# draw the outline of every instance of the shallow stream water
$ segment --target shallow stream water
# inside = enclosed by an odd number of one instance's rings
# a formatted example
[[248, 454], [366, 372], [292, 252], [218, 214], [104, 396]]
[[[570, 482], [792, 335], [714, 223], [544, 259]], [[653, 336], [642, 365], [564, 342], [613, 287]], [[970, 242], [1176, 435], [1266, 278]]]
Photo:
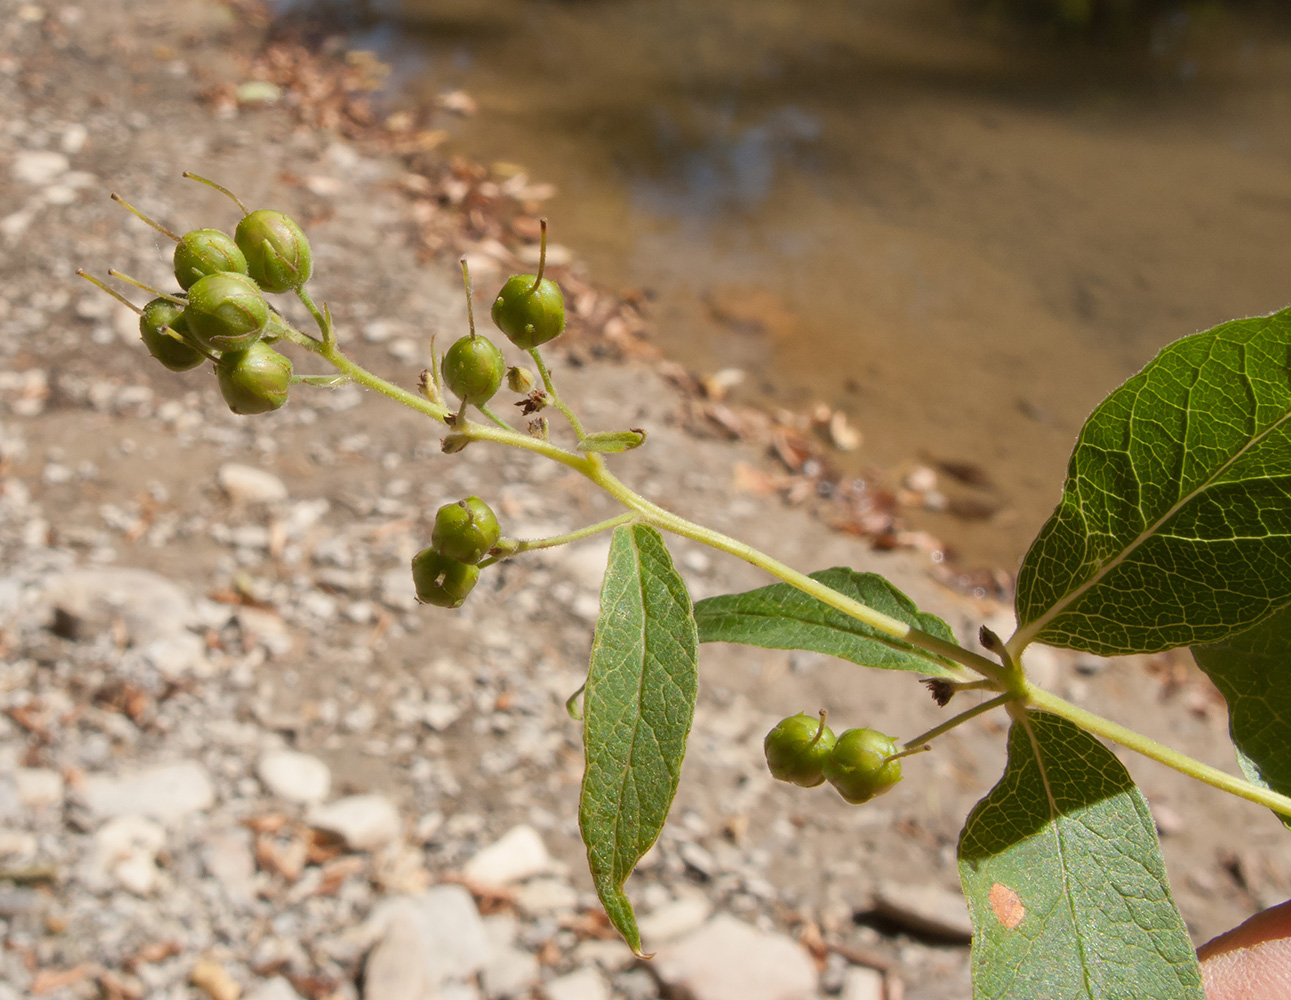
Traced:
[[737, 393], [801, 407], [820, 401], [846, 411], [865, 441], [845, 462], [894, 469], [927, 458], [977, 463], [995, 484], [984, 492], [987, 520], [928, 515], [920, 523], [950, 540], [964, 561], [1014, 568], [1057, 498], [1069, 449], [1087, 411], [1170, 340], [1236, 316], [1268, 312], [1291, 303], [1291, 33], [1284, 22], [1235, 17], [1163, 20], [1145, 43], [1113, 51], [1050, 44], [968, 19], [942, 0], [406, 0], [354, 8], [350, 45], [373, 47], [395, 65], [394, 85], [416, 98], [462, 88], [478, 102], [479, 114], [453, 121], [450, 147], [480, 161], [517, 161], [560, 190], [549, 206], [555, 240], [573, 248], [599, 283], [652, 291], [658, 340], [668, 354], [703, 371], [735, 366], [748, 374]]

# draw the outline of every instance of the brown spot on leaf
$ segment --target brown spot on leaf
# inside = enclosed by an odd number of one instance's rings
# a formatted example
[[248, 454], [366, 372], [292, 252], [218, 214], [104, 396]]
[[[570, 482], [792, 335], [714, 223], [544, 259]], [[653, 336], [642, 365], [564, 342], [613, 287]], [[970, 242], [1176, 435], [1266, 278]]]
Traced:
[[1001, 924], [1011, 930], [1016, 928], [1022, 921], [1026, 913], [1018, 895], [1013, 889], [1000, 883], [994, 883], [988, 897], [993, 912]]

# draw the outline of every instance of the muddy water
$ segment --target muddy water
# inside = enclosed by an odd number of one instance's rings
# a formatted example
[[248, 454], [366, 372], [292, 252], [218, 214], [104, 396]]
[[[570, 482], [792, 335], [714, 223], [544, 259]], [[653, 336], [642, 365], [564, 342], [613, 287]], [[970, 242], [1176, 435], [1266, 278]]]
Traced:
[[799, 406], [819, 401], [844, 409], [865, 437], [852, 465], [895, 468], [921, 457], [978, 463], [996, 485], [979, 497], [995, 514], [979, 521], [927, 514], [920, 523], [950, 539], [964, 560], [1014, 567], [1056, 500], [1069, 448], [1088, 409], [1169, 341], [1234, 316], [1272, 311], [1291, 302], [1291, 35], [1278, 23], [1174, 20], [1159, 27], [1145, 52], [1054, 51], [959, 18], [932, 0], [565, 0], [407, 0], [366, 37], [398, 63], [402, 85], [424, 96], [462, 87], [479, 102], [479, 115], [452, 123], [452, 146], [478, 159], [518, 161], [562, 192], [549, 206], [556, 239], [577, 249], [599, 281], [654, 291], [659, 340], [670, 354], [699, 368], [741, 367], [748, 375], [739, 392]]

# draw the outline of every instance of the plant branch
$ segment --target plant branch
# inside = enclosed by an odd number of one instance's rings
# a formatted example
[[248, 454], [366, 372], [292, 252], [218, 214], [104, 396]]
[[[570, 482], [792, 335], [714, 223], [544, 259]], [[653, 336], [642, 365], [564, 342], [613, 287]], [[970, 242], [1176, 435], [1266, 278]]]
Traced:
[[534, 347], [528, 352], [536, 364], [546, 392], [551, 402], [566, 418], [575, 432], [580, 442], [585, 439], [586, 433], [580, 420], [570, 407], [564, 402], [556, 391], [549, 371], [544, 362], [538, 348]]
[[628, 511], [616, 516], [561, 535], [531, 540], [503, 540], [493, 549], [496, 555], [479, 563], [481, 568], [524, 552], [554, 547], [580, 540], [633, 521], [639, 516], [634, 512]]
[[1283, 816], [1291, 817], [1291, 798], [1260, 786], [1194, 759], [1133, 730], [1074, 705], [1041, 688], [1026, 684], [1025, 700], [1030, 706], [1062, 717], [1091, 733], [1118, 744], [1214, 787], [1266, 807]]
[[961, 712], [943, 723], [903, 743], [902, 755], [928, 749], [927, 744], [975, 717], [1000, 707], [1017, 698], [1016, 694], [1010, 691], [1004, 693]]

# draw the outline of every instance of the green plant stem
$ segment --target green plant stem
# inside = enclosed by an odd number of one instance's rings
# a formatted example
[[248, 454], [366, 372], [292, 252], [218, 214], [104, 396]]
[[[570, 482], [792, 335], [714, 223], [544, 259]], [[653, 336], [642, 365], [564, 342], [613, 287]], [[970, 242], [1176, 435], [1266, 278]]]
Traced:
[[442, 423], [446, 423], [450, 412], [446, 407], [434, 403], [422, 396], [408, 391], [374, 375], [352, 361], [339, 351], [334, 344], [322, 344], [316, 342], [303, 345], [314, 351], [353, 381]]
[[963, 711], [945, 722], [909, 740], [903, 742], [903, 751], [914, 752], [927, 748], [926, 744], [978, 716], [1002, 706], [1017, 698], [1014, 692], [1006, 692]]
[[535, 362], [547, 393], [551, 402], [565, 417], [569, 422], [580, 442], [586, 438], [586, 433], [580, 420], [574, 412], [564, 402], [556, 391], [553, 384], [552, 379], [537, 347], [528, 352]]
[[567, 533], [547, 538], [500, 543], [499, 547], [503, 547], [507, 550], [479, 564], [481, 568], [523, 552], [554, 547], [577, 541], [630, 522], [638, 518], [636, 512], [628, 511], [621, 514]]
[[484, 416], [498, 426], [510, 430], [514, 429], [507, 422], [497, 415], [485, 404], [479, 404], [477, 407]]
[[[742, 559], [836, 609], [888, 635], [970, 669], [993, 681], [1001, 689], [1015, 690], [1021, 678], [983, 656], [918, 629], [840, 593], [743, 542], [690, 521], [655, 504], [636, 493], [612, 474], [598, 453], [576, 454], [546, 441], [527, 436], [505, 426], [495, 427], [464, 421], [453, 429], [471, 440], [504, 444], [541, 454], [580, 473], [610, 494], [643, 522]], [[343, 355], [334, 345], [315, 344], [308, 346], [356, 382], [444, 423], [450, 415], [448, 410], [369, 373]], [[559, 399], [551, 385], [550, 376], [536, 349], [530, 350], [553, 402], [570, 421], [581, 441], [586, 436], [576, 416]]]
[[296, 294], [298, 298], [305, 306], [313, 317], [322, 335], [322, 343], [325, 348], [334, 348], [335, 342], [334, 330], [329, 315], [319, 309], [314, 303], [303, 285], [296, 289]]
[[1008, 685], [1009, 677], [1001, 666], [952, 642], [938, 638], [844, 595], [752, 547], [728, 536], [685, 519], [641, 497], [616, 478], [603, 466], [585, 474], [627, 507], [640, 513], [641, 519], [657, 528], [688, 538], [737, 557], [773, 575], [826, 604], [888, 635], [976, 671], [1003, 687]]
[[1125, 747], [1202, 782], [1268, 808], [1284, 816], [1291, 817], [1291, 798], [1245, 780], [1191, 758], [1144, 735], [1072, 704], [1041, 688], [1026, 683], [1024, 699], [1030, 706], [1062, 717], [1093, 734]]

